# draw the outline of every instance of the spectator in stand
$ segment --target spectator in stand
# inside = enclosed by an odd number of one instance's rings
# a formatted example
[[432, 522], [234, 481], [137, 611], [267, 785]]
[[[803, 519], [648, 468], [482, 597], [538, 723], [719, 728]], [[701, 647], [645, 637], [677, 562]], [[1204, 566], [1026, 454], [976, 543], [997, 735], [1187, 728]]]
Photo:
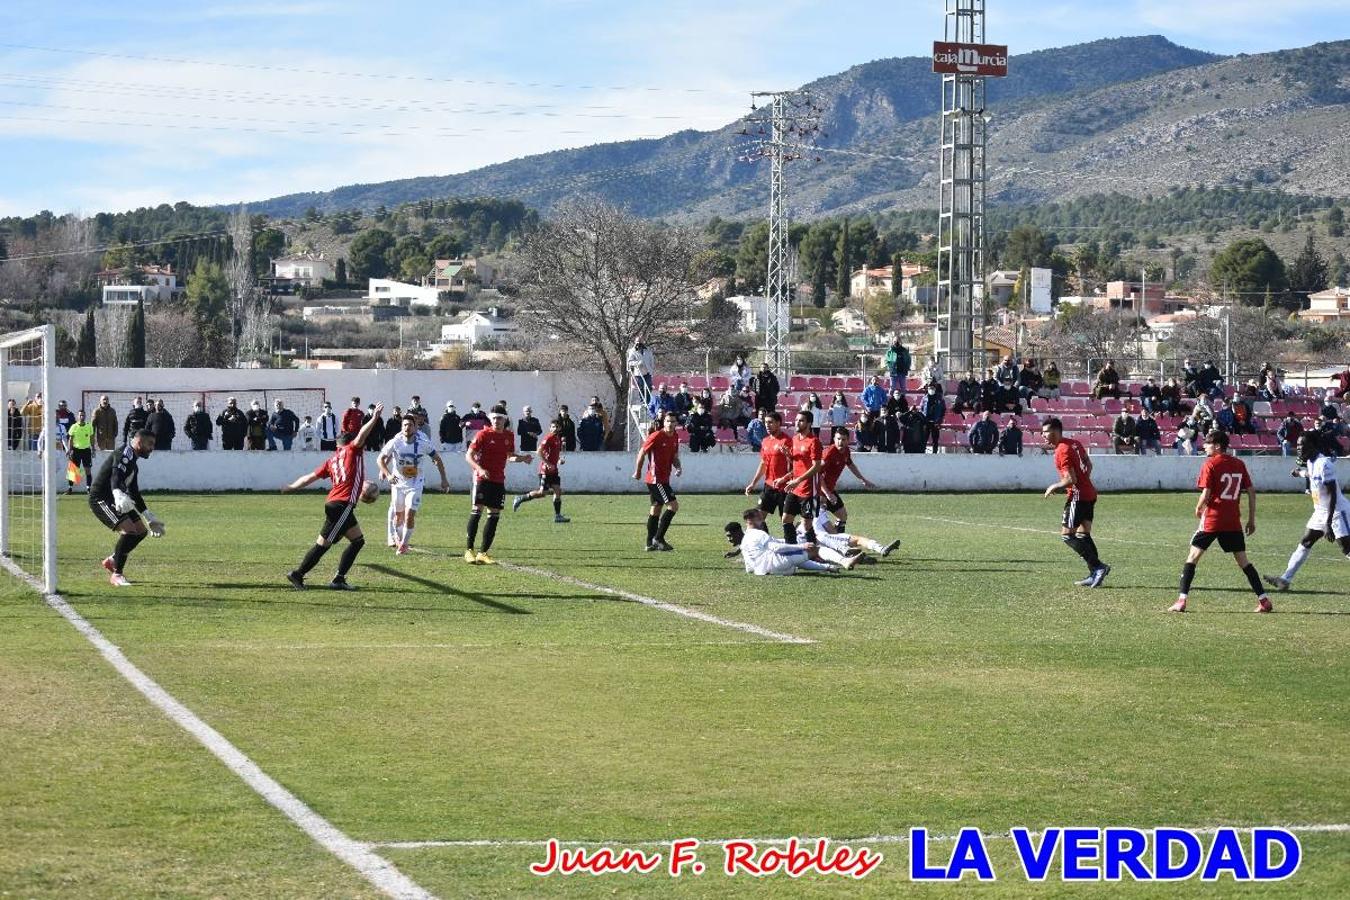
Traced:
[[1350, 400], [1350, 364], [1346, 368], [1335, 376], [1336, 382], [1335, 395], [1343, 400]]
[[865, 408], [860, 415], [856, 429], [857, 449], [861, 452], [871, 452], [878, 450], [878, 439], [877, 416]]
[[1100, 400], [1109, 394], [1114, 398], [1120, 398], [1120, 377], [1115, 368], [1113, 360], [1107, 360], [1101, 370], [1097, 373], [1092, 393], [1093, 398]]
[[1200, 369], [1187, 357], [1183, 362], [1180, 379], [1185, 395], [1189, 397], [1196, 397], [1201, 393], [1198, 383]]
[[712, 418], [704, 401], [699, 400], [695, 402], [694, 410], [687, 419], [688, 443], [691, 452], [706, 452], [716, 444]]
[[1237, 400], [1232, 405], [1232, 412], [1235, 420], [1233, 430], [1233, 434], [1255, 434], [1257, 430], [1253, 408], [1249, 401]]
[[981, 412], [979, 419], [970, 428], [968, 434], [968, 443], [972, 453], [988, 455], [993, 454], [998, 445], [999, 439], [999, 431], [996, 424], [991, 419], [992, 413], [987, 410]]
[[685, 424], [689, 415], [694, 407], [694, 398], [689, 389], [688, 383], [682, 381], [679, 385], [679, 389], [673, 396], [674, 410], [677, 414], [677, 419], [681, 425]]
[[760, 410], [755, 418], [751, 419], [747, 426], [746, 440], [751, 449], [758, 454], [760, 450], [762, 442], [767, 433], [767, 410]]
[[994, 371], [994, 377], [1004, 390], [1015, 390], [1019, 382], [1020, 371], [1017, 364], [1010, 355], [1005, 355]]
[[729, 428], [733, 430], [733, 436], [739, 437], [737, 429], [750, 423], [746, 405], [738, 391], [729, 388], [724, 391], [719, 399], [717, 407], [718, 428]]
[[8, 399], [7, 404], [7, 418], [6, 422], [8, 446], [9, 450], [18, 450], [24, 435], [24, 417], [15, 399]]
[[1151, 412], [1157, 412], [1161, 404], [1161, 390], [1153, 377], [1148, 377], [1145, 384], [1140, 387], [1140, 401], [1142, 409]]
[[886, 401], [884, 407], [884, 412], [890, 416], [898, 416], [910, 408], [905, 393], [899, 389], [893, 389]]
[[1189, 416], [1177, 427], [1176, 455], [1194, 455], [1196, 451], [1196, 441], [1201, 432], [1198, 431], [1196, 421], [1193, 416]]
[[1345, 435], [1346, 431], [1344, 426], [1336, 416], [1329, 416], [1322, 414], [1316, 422], [1314, 430], [1318, 435], [1323, 454], [1333, 457], [1339, 457], [1345, 453], [1345, 447], [1341, 440]]
[[102, 395], [98, 405], [93, 412], [92, 423], [95, 430], [95, 446], [97, 450], [108, 451], [115, 449], [118, 433], [118, 418], [116, 412], [111, 406], [107, 395]]
[[540, 421], [533, 414], [531, 406], [525, 405], [522, 409], [522, 413], [516, 424], [517, 442], [517, 447], [520, 452], [535, 452], [538, 448], [538, 442], [543, 430]]
[[935, 355], [930, 357], [923, 370], [922, 369], [921, 379], [926, 391], [926, 386], [930, 384], [937, 384], [941, 392], [944, 379], [944, 372], [941, 362], [938, 357]]
[[964, 377], [957, 383], [952, 411], [958, 414], [963, 414], [967, 411], [975, 411], [980, 404], [981, 392], [981, 384], [971, 371], [967, 371]]
[[710, 388], [704, 386], [694, 398], [695, 403], [702, 401], [711, 415], [717, 411], [718, 404], [716, 399], [713, 395]]
[[1260, 397], [1268, 401], [1275, 401], [1284, 399], [1286, 394], [1281, 371], [1272, 367], [1264, 376], [1261, 383]]
[[986, 369], [984, 378], [980, 384], [980, 390], [979, 411], [993, 411], [998, 407], [999, 403], [1000, 386], [992, 370]]
[[651, 396], [654, 371], [654, 358], [651, 351], [639, 336], [627, 355], [627, 366], [632, 378], [633, 383], [638, 389], [643, 402], [649, 402]]
[[876, 419], [875, 429], [877, 437], [877, 447], [880, 452], [891, 453], [896, 453], [900, 451], [900, 426], [897, 414], [887, 406]]
[[650, 397], [648, 404], [648, 411], [652, 421], [660, 421], [666, 412], [675, 412], [675, 403], [674, 398], [669, 392], [666, 385], [662, 382]]
[[339, 434], [346, 433], [355, 434], [359, 432], [367, 418], [361, 407], [361, 399], [355, 396], [351, 398], [349, 408], [345, 410], [341, 418], [341, 426]]
[[447, 402], [444, 412], [439, 422], [438, 435], [442, 446], [442, 450], [446, 452], [459, 452], [463, 450], [464, 436], [463, 425], [453, 402]]
[[222, 447], [226, 450], [243, 450], [245, 439], [248, 429], [248, 421], [246, 415], [238, 407], [236, 398], [228, 397], [226, 407], [216, 419], [216, 424], [221, 430]]
[[1226, 404], [1221, 398], [1215, 401], [1214, 425], [1217, 429], [1227, 434], [1233, 434], [1236, 424], [1236, 418], [1231, 407]]
[[[394, 405], [391, 415], [384, 419], [382, 440], [377, 440], [378, 447], [371, 448], [378, 454], [382, 449], [384, 445], [402, 433], [402, 421], [405, 414], [401, 407]], [[381, 437], [372, 429], [372, 435], [377, 439]]]
[[862, 404], [865, 409], [875, 415], [882, 409], [887, 398], [887, 391], [880, 376], [873, 376], [870, 383], [864, 390], [861, 397]]
[[830, 408], [827, 412], [827, 418], [831, 427], [848, 427], [851, 412], [843, 391], [836, 391]]
[[122, 439], [124, 444], [137, 432], [145, 429], [149, 416], [149, 412], [146, 408], [142, 397], [138, 396], [132, 400], [132, 407], [123, 422]]
[[946, 411], [946, 404], [942, 396], [940, 387], [935, 383], [929, 383], [920, 402], [919, 407], [924, 419], [927, 441], [931, 442], [931, 450], [932, 454], [937, 454], [941, 427]]
[[1176, 378], [1169, 378], [1160, 389], [1159, 409], [1164, 415], [1176, 416], [1180, 415], [1185, 411], [1182, 404], [1182, 389]]
[[924, 417], [917, 407], [913, 406], [899, 417], [900, 437], [902, 451], [907, 454], [923, 454], [927, 430]]
[[749, 387], [755, 398], [755, 408], [759, 410], [776, 411], [780, 389], [779, 381], [770, 368], [769, 363], [765, 362], [758, 373], [751, 380]]
[[1333, 389], [1328, 389], [1324, 395], [1322, 406], [1320, 412], [1320, 416], [1325, 419], [1335, 419], [1339, 418], [1339, 412], [1335, 403], [1336, 397]]
[[366, 451], [378, 453], [384, 443], [384, 419], [377, 410], [375, 403], [369, 403], [363, 418], [362, 429], [367, 422], [375, 420], [368, 433], [370, 437], [362, 448]]
[[1280, 443], [1283, 456], [1288, 457], [1292, 455], [1296, 449], [1298, 441], [1304, 430], [1302, 422], [1293, 412], [1288, 412], [1275, 433]]
[[1207, 361], [1196, 377], [1195, 382], [1197, 396], [1202, 394], [1212, 399], [1222, 395], [1224, 379], [1213, 361]]
[[1190, 417], [1198, 433], [1195, 439], [1200, 440], [1214, 428], [1215, 418], [1212, 410], [1204, 394], [1197, 397]]
[[569, 405], [565, 404], [560, 404], [555, 419], [560, 425], [561, 429], [560, 435], [562, 439], [565, 452], [570, 453], [575, 452], [577, 448], [577, 429], [575, 420], [570, 415]]
[[268, 421], [268, 450], [276, 450], [276, 441], [280, 441], [283, 450], [288, 451], [292, 449], [292, 445], [299, 428], [299, 421], [295, 413], [285, 407], [284, 402], [278, 398], [274, 403], [274, 410]]
[[1136, 442], [1139, 455], [1144, 455], [1150, 450], [1154, 451], [1155, 455], [1161, 455], [1161, 433], [1152, 411], [1144, 410], [1136, 423]]
[[[608, 412], [598, 396], [593, 395], [589, 400], [588, 409], [588, 413], [592, 409], [597, 410], [601, 418], [603, 428], [603, 432], [606, 436], [610, 430], [610, 417]], [[711, 393], [708, 393], [709, 403], [709, 408], [712, 409], [714, 405], [711, 401]]]
[[1038, 393], [1042, 399], [1059, 399], [1061, 394], [1062, 376], [1055, 362], [1051, 361], [1047, 366], [1042, 374], [1042, 385]]
[[269, 417], [268, 413], [263, 409], [260, 401], [254, 399], [250, 404], [250, 408], [245, 414], [247, 429], [246, 441], [248, 450], [264, 450], [266, 445]]
[[810, 392], [808, 399], [808, 403], [806, 407], [812, 414], [814, 422], [823, 423], [825, 410], [819, 394], [815, 392]]
[[889, 385], [892, 390], [898, 389], [902, 391], [906, 390], [906, 382], [911, 366], [912, 361], [910, 352], [897, 337], [889, 348], [885, 357], [885, 363], [890, 381]]
[[998, 452], [999, 456], [1016, 456], [1021, 457], [1023, 453], [1023, 433], [1019, 426], [1017, 418], [1013, 416], [1009, 416], [1006, 422], [1006, 426], [999, 439]]
[[162, 399], [155, 401], [154, 411], [147, 417], [147, 427], [155, 436], [155, 450], [160, 451], [167, 451], [172, 449], [172, 442], [176, 434], [176, 424], [171, 414], [166, 410]]
[[317, 450], [317, 433], [311, 416], [306, 415], [300, 425], [297, 431], [296, 437], [298, 444], [300, 450]]
[[746, 362], [744, 356], [738, 354], [729, 370], [729, 390], [737, 394], [747, 387], [752, 377], [752, 371]]
[[1132, 454], [1138, 454], [1137, 433], [1137, 423], [1127, 410], [1122, 409], [1112, 426], [1113, 451], [1118, 455], [1128, 452]]
[[1028, 359], [1024, 363], [1018, 377], [1018, 383], [1017, 392], [1020, 400], [1029, 411], [1032, 407], [1031, 401], [1039, 395], [1043, 381], [1041, 374], [1037, 368], [1035, 360]]
[[315, 426], [318, 443], [318, 449], [325, 452], [332, 452], [336, 450], [336, 442], [339, 435], [338, 420], [336, 415], [333, 411], [331, 402], [325, 400]]
[[605, 431], [605, 422], [602, 409], [599, 404], [598, 398], [593, 398], [586, 411], [582, 416], [576, 426], [579, 449], [584, 452], [591, 452], [603, 450]]
[[406, 414], [411, 414], [415, 416], [417, 430], [422, 431], [427, 438], [430, 438], [430, 433], [428, 413], [422, 403], [419, 395], [411, 395], [411, 402]]
[[39, 440], [42, 434], [44, 427], [43, 402], [42, 393], [38, 392], [33, 398], [27, 400], [21, 409], [22, 414], [25, 420], [25, 428], [28, 450], [39, 450]]
[[476, 401], [471, 404], [471, 409], [463, 416], [462, 423], [466, 443], [471, 443], [476, 433], [489, 425], [488, 415], [482, 408], [480, 402]]

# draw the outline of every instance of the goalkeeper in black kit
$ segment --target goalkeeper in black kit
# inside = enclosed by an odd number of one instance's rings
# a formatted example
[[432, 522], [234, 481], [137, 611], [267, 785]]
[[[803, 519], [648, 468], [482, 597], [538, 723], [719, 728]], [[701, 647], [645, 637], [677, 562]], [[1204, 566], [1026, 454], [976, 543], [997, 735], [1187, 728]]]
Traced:
[[147, 535], [162, 537], [166, 527], [147, 507], [138, 487], [138, 460], [150, 457], [155, 447], [155, 436], [150, 430], [139, 430], [132, 434], [127, 443], [111, 454], [100, 467], [91, 487], [88, 502], [96, 518], [119, 535], [112, 554], [102, 561], [103, 568], [110, 573], [110, 584], [119, 587], [130, 585], [122, 573], [128, 557]]

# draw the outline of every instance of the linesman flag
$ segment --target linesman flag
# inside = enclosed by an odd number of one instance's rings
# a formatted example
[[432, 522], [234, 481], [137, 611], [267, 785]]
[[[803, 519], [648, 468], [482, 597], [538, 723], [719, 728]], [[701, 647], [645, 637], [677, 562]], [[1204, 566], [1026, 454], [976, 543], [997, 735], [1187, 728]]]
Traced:
[[67, 481], [73, 485], [77, 485], [81, 483], [83, 478], [83, 473], [81, 468], [74, 460], [69, 460], [66, 475]]

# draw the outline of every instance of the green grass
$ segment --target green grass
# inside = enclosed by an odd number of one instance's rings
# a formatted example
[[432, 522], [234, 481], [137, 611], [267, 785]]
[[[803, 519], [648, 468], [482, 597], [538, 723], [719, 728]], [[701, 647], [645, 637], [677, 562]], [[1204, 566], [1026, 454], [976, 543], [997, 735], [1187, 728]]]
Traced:
[[[1330, 545], [1319, 545], [1293, 594], [1276, 596], [1277, 615], [1258, 616], [1241, 572], [1216, 547], [1201, 563], [1188, 616], [1165, 616], [1192, 526], [1193, 496], [1158, 494], [1107, 496], [1099, 505], [1098, 544], [1115, 571], [1101, 591], [1073, 588], [1085, 569], [1056, 539], [1059, 503], [1025, 495], [852, 495], [853, 530], [906, 543], [894, 557], [846, 576], [755, 580], [722, 558], [721, 526], [747, 503], [738, 497], [687, 497], [670, 535], [676, 554], [642, 553], [643, 498], [568, 497], [573, 524], [555, 526], [545, 502], [505, 515], [493, 555], [818, 641], [789, 646], [540, 577], [461, 562], [465, 498], [428, 497], [414, 542], [427, 552], [396, 558], [383, 547], [383, 505], [361, 508], [370, 541], [351, 577], [360, 592], [289, 591], [282, 580], [321, 523], [318, 497], [169, 495], [154, 502], [171, 536], [143, 544], [126, 571], [136, 586], [113, 593], [97, 565], [111, 542], [80, 499], [61, 501], [62, 593], [135, 662], [313, 808], [360, 841], [565, 838], [618, 841], [829, 834], [838, 837], [1010, 826], [1342, 823], [1350, 819], [1349, 741], [1350, 569]], [[307, 839], [147, 703], [32, 593], [11, 582], [0, 594], [0, 896], [368, 896], [366, 883]], [[543, 856], [533, 847], [384, 850], [407, 875], [440, 896], [783, 893], [939, 894], [951, 888], [908, 884], [907, 847], [888, 843], [885, 864], [864, 882], [664, 876], [534, 878], [525, 867]], [[1220, 887], [1223, 894], [1326, 897], [1350, 893], [1350, 835], [1306, 835], [1303, 868], [1286, 883]], [[1306, 497], [1263, 496], [1252, 557], [1262, 571], [1279, 572], [1307, 516]], [[1005, 843], [992, 845], [1001, 880], [978, 891], [991, 896], [1058, 895], [1072, 888], [1024, 882]], [[1212, 885], [1128, 886], [1132, 896], [1215, 894]], [[321, 584], [337, 561], [332, 554], [310, 580]]]

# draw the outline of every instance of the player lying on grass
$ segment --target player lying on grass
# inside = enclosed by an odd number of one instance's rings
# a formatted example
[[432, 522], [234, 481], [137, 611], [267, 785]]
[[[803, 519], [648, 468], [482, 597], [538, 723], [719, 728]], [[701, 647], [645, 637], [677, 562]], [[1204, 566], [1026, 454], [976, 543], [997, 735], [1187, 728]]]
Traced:
[[96, 518], [119, 535], [112, 554], [102, 561], [102, 567], [110, 573], [110, 583], [114, 586], [130, 586], [122, 571], [130, 554], [148, 534], [159, 538], [165, 534], [164, 525], [147, 507], [138, 489], [138, 460], [150, 457], [155, 447], [155, 437], [152, 431], [138, 430], [123, 447], [110, 454], [101, 466], [91, 486], [88, 501]]
[[1265, 582], [1281, 591], [1287, 590], [1319, 539], [1338, 543], [1347, 560], [1350, 560], [1350, 502], [1344, 495], [1336, 476], [1336, 459], [1324, 453], [1321, 435], [1311, 432], [1305, 432], [1299, 437], [1298, 448], [1299, 467], [1290, 473], [1296, 477], [1307, 477], [1313, 502], [1313, 511], [1305, 527], [1305, 533], [1290, 557], [1286, 571], [1280, 576], [1265, 576]]
[[344, 537], [350, 542], [340, 558], [337, 573], [328, 586], [336, 590], [353, 590], [345, 579], [364, 544], [364, 538], [355, 514], [355, 507], [365, 493], [364, 466], [364, 446], [369, 439], [376, 423], [381, 421], [382, 404], [375, 404], [371, 418], [356, 433], [344, 432], [339, 438], [337, 451], [314, 471], [307, 473], [281, 489], [283, 493], [291, 493], [322, 479], [330, 479], [332, 484], [325, 501], [325, 522], [315, 542], [306, 553], [298, 567], [287, 574], [288, 581], [299, 591], [305, 588], [304, 578], [317, 564], [336, 541]]
[[440, 473], [440, 489], [448, 494], [450, 487], [443, 462], [430, 438], [418, 429], [418, 418], [410, 413], [401, 417], [401, 431], [386, 443], [380, 451], [377, 461], [381, 478], [390, 482], [391, 492], [387, 524], [389, 545], [396, 548], [398, 555], [408, 552], [426, 481], [421, 470], [421, 458], [428, 455]]
[[886, 546], [871, 538], [840, 531], [832, 531], [829, 516], [822, 510], [817, 513], [814, 523], [814, 528], [808, 531], [808, 525], [804, 520], [798, 527], [797, 539], [799, 543], [809, 542], [808, 534], [813, 536], [819, 556], [824, 561], [842, 565], [845, 560], [864, 551], [868, 551], [883, 557], [888, 556], [898, 548], [901, 542], [896, 539]]
[[[1256, 527], [1256, 498], [1255, 489], [1245, 464], [1228, 454], [1229, 438], [1225, 432], [1215, 430], [1204, 438], [1204, 449], [1207, 456], [1196, 482], [1201, 492], [1195, 508], [1195, 517], [1201, 520], [1201, 526], [1193, 536], [1189, 553], [1183, 566], [1178, 600], [1169, 608], [1169, 612], [1186, 612], [1188, 598], [1199, 559], [1216, 540], [1223, 551], [1232, 554], [1237, 565], [1242, 570], [1258, 600], [1257, 613], [1268, 613], [1273, 610], [1256, 568], [1246, 557], [1245, 537], [1254, 534]], [[1244, 491], [1248, 499], [1248, 514], [1245, 530], [1242, 523], [1240, 501]]]
[[[799, 570], [811, 571], [838, 572], [841, 567], [821, 560], [816, 544], [789, 543], [773, 539], [766, 530], [764, 512], [757, 508], [750, 508], [743, 513], [742, 519], [747, 527], [743, 528], [739, 523], [731, 522], [724, 527], [728, 540], [739, 548], [746, 572], [755, 575], [793, 575]], [[851, 558], [843, 567], [851, 568], [857, 561]]]

